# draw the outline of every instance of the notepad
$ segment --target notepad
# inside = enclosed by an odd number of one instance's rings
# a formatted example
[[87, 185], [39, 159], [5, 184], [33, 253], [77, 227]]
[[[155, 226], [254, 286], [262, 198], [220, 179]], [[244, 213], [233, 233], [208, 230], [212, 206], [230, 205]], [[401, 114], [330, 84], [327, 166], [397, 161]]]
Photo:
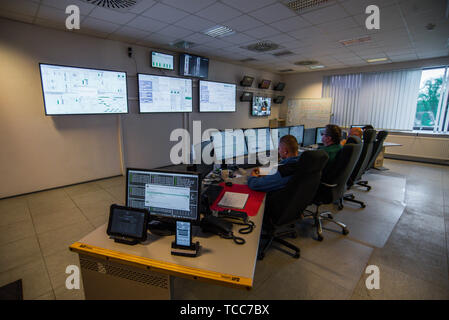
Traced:
[[249, 195], [245, 193], [225, 192], [225, 193], [222, 198], [218, 204], [218, 206], [223, 207], [239, 209], [243, 209], [248, 199]]

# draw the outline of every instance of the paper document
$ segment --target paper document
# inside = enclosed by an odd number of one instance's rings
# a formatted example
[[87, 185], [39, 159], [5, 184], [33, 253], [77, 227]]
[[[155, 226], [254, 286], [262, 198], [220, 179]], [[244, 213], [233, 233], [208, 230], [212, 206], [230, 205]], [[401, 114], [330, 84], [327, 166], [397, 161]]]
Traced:
[[272, 175], [276, 173], [278, 168], [278, 166], [276, 165], [272, 166], [266, 167], [259, 167], [259, 174], [263, 176], [268, 175]]
[[222, 198], [218, 204], [218, 206], [223, 207], [239, 209], [243, 209], [244, 208], [246, 203], [249, 196], [249, 194], [241, 193], [229, 192], [225, 192]]

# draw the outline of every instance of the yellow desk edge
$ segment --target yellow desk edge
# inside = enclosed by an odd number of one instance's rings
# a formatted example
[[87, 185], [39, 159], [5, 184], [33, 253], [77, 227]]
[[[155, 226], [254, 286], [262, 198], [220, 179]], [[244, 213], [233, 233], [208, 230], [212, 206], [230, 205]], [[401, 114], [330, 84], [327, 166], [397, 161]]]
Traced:
[[131, 255], [86, 244], [76, 242], [68, 248], [72, 251], [109, 260], [116, 260], [123, 263], [158, 272], [180, 277], [205, 281], [241, 289], [252, 289], [252, 279], [238, 276], [193, 268], [147, 258]]

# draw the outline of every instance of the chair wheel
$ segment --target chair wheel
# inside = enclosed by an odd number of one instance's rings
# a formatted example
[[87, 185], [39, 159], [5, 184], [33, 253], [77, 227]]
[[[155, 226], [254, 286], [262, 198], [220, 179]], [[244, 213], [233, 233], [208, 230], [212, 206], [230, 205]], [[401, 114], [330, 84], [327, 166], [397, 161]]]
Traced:
[[333, 215], [329, 213], [328, 215], [327, 213], [327, 216], [329, 219], [333, 219]]
[[317, 235], [317, 240], [319, 241], [323, 241], [323, 239], [324, 239], [322, 235]]
[[370, 191], [371, 189], [371, 187], [369, 186], [367, 186], [367, 191]]
[[343, 205], [338, 205], [337, 208], [339, 211], [343, 209]]
[[361, 208], [365, 208], [367, 206], [365, 204], [361, 204]]
[[347, 235], [349, 232], [349, 230], [345, 228], [345, 229], [342, 230], [342, 234], [345, 235]]
[[300, 257], [300, 254], [298, 253], [296, 253], [293, 257], [297, 259], [301, 258]]

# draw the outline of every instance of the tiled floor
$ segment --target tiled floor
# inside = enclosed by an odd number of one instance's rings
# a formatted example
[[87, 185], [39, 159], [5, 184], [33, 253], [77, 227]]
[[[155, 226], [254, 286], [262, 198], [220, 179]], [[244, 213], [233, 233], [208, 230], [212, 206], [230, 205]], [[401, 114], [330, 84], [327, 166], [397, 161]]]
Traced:
[[[382, 172], [374, 171], [366, 176], [373, 188], [370, 192], [357, 188], [353, 191], [357, 198], [366, 202], [367, 208], [361, 209], [355, 204], [345, 202], [345, 209], [335, 214], [335, 218], [347, 224], [351, 232], [347, 236], [331, 231], [335, 226], [325, 224], [324, 242], [312, 240], [313, 231], [309, 223], [298, 224], [300, 238], [288, 240], [301, 247], [301, 258], [296, 260], [275, 249], [270, 250], [263, 261], [257, 261], [254, 288], [250, 291], [237, 290], [179, 278], [175, 279], [174, 290], [176, 299], [449, 299], [448, 257], [449, 249], [449, 167], [394, 160], [385, 160], [385, 166], [391, 170]], [[124, 204], [124, 177], [119, 177], [7, 199], [0, 201], [0, 286], [22, 278], [25, 299], [84, 299], [83, 290], [67, 290], [65, 286], [67, 265], [78, 264], [77, 255], [68, 251], [68, 246], [107, 221], [109, 205], [113, 203]], [[367, 290], [365, 283], [368, 275], [364, 271], [369, 264], [378, 266], [380, 273], [380, 289]]]

